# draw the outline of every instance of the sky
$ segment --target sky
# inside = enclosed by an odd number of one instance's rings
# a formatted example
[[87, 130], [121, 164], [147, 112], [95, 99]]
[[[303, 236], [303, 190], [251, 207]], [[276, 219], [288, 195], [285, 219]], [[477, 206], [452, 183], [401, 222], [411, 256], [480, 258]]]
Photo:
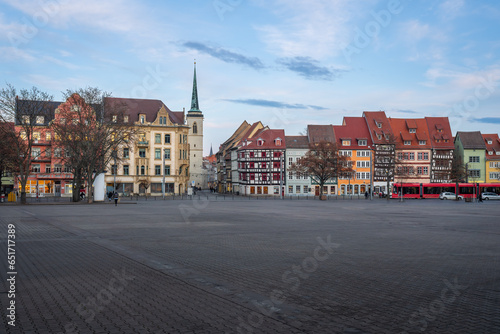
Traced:
[[362, 116], [362, 112], [384, 110], [390, 118], [416, 118], [428, 116], [448, 116], [453, 131], [480, 131], [484, 133], [499, 133], [500, 122], [500, 2], [492, 0], [212, 0], [157, 1], [103, 0], [0, 0], [0, 85], [11, 84], [19, 89], [35, 86], [61, 100], [63, 90], [96, 86], [116, 97], [159, 99], [172, 111], [190, 109], [194, 60], [196, 64], [200, 108], [204, 115], [204, 153], [208, 154], [212, 145], [214, 153], [245, 119], [250, 123], [260, 121], [272, 128], [285, 129], [287, 135], [303, 134], [308, 124], [342, 124], [343, 116]]

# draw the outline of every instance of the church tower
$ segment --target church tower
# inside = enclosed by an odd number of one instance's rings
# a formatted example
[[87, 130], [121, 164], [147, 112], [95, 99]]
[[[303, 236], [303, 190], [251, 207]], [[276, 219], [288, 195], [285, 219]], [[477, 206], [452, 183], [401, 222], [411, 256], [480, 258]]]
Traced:
[[203, 184], [203, 172], [202, 168], [203, 160], [203, 125], [204, 117], [201, 110], [199, 108], [197, 88], [196, 67], [196, 62], [194, 62], [194, 72], [192, 94], [191, 103], [191, 107], [186, 116], [187, 124], [190, 128], [188, 137], [188, 141], [190, 145], [190, 186], [194, 184], [197, 187], [205, 188], [207, 186]]

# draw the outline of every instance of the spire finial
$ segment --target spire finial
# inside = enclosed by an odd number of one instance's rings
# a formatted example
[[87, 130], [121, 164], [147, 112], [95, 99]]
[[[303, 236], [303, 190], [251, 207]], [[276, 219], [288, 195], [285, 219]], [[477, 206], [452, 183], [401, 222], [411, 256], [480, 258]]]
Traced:
[[193, 111], [200, 112], [199, 108], [198, 99], [197, 88], [196, 69], [196, 60], [195, 58], [194, 64], [194, 68], [193, 87], [192, 94], [191, 107], [189, 111], [189, 112]]

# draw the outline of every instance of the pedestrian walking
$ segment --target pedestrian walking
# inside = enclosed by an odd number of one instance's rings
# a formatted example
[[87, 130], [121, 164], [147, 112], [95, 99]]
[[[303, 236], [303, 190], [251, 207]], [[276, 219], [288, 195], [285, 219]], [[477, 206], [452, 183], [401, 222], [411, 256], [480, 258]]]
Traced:
[[368, 193], [369, 192], [365, 191], [365, 199], [368, 199]]
[[117, 206], [119, 196], [117, 191], [116, 193], [115, 191], [114, 196], [115, 206]]

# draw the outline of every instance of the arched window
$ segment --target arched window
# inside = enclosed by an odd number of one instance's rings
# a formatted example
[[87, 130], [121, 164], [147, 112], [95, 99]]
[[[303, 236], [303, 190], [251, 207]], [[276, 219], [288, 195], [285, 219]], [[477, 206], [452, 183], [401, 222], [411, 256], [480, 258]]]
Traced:
[[197, 134], [197, 124], [195, 121], [193, 124], [193, 134]]

